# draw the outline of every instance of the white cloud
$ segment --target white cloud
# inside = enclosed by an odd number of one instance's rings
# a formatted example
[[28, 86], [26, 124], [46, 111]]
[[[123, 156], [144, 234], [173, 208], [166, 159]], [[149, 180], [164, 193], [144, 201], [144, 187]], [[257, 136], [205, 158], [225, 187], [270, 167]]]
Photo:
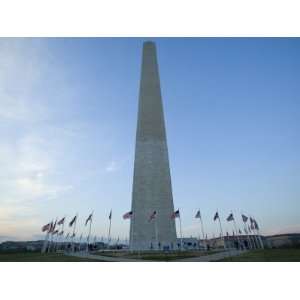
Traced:
[[44, 120], [49, 120], [54, 108], [47, 103], [47, 95], [41, 97], [38, 92], [45, 80], [51, 87], [51, 79], [49, 74], [55, 74], [60, 78], [59, 67], [50, 64], [47, 50], [42, 41], [27, 39], [0, 39], [0, 132], [1, 136], [0, 147], [0, 236], [12, 236], [27, 237], [38, 230], [41, 223], [37, 203], [43, 199], [55, 199], [72, 189], [72, 184], [57, 183], [53, 176], [59, 168], [57, 153], [63, 152], [64, 143], [66, 135], [64, 130], [57, 131], [52, 136], [44, 129], [51, 126], [51, 122], [45, 124]]

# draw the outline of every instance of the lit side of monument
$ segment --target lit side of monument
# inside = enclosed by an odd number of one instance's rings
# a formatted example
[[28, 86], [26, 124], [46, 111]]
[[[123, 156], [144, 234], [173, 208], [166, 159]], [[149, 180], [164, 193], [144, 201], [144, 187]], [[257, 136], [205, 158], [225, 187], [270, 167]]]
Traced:
[[[142, 68], [140, 86], [138, 116], [136, 140], [132, 201], [132, 215], [130, 227], [130, 249], [137, 250], [156, 249], [165, 247], [176, 248], [176, 234], [175, 221], [171, 217], [174, 210], [171, 181], [165, 126], [157, 60], [155, 44], [152, 42], [145, 42], [143, 48]], [[149, 219], [151, 215], [156, 210], [156, 217], [151, 222]]]

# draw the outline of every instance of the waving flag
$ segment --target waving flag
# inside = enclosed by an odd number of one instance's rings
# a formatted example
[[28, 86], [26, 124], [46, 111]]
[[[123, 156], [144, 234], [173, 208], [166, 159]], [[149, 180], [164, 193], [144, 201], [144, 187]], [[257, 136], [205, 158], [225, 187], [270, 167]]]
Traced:
[[85, 223], [85, 227], [89, 221], [92, 222], [92, 218], [93, 214], [92, 212], [88, 217]]
[[218, 219], [219, 219], [219, 215], [218, 212], [216, 212], [213, 219], [214, 221]]
[[128, 212], [123, 215], [123, 219], [131, 219], [133, 214], [133, 213], [134, 212], [130, 211]]
[[59, 231], [60, 230], [56, 230], [52, 232], [52, 235], [54, 235], [58, 233]]
[[254, 218], [253, 222], [254, 226], [254, 229], [259, 230], [258, 224]]
[[200, 210], [198, 210], [195, 216], [195, 218], [200, 218], [201, 220], [201, 215]]
[[56, 225], [57, 221], [55, 221], [54, 225], [52, 221], [51, 224], [50, 228], [48, 232], [51, 233], [53, 233], [55, 230]]
[[243, 214], [242, 215], [242, 219], [244, 223], [246, 223], [248, 219], [248, 217]]
[[42, 227], [42, 232], [49, 231], [51, 227], [51, 224], [53, 223], [49, 223], [45, 225]]
[[227, 218], [226, 220], [229, 222], [229, 221], [233, 221], [234, 220], [233, 213], [231, 213]]
[[77, 214], [75, 217], [74, 215], [74, 218], [70, 221], [69, 226], [70, 227], [72, 227], [75, 222], [77, 218]]
[[156, 216], [157, 212], [155, 211], [154, 210], [152, 214], [151, 214], [149, 218], [149, 222], [151, 222], [154, 218], [155, 220]]
[[179, 210], [178, 210], [174, 212], [171, 216], [172, 219], [179, 218], [180, 218], [180, 214]]
[[57, 224], [60, 225], [64, 224], [65, 218], [64, 216]]

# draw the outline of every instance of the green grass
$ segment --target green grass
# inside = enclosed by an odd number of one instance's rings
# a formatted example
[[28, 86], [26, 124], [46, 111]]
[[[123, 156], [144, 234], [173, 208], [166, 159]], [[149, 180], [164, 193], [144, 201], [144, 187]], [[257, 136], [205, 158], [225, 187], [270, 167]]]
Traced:
[[42, 254], [39, 252], [29, 252], [1, 253], [0, 251], [0, 262], [85, 262], [100, 261], [98, 260], [94, 260], [69, 256], [59, 253], [52, 253]]
[[219, 261], [247, 262], [299, 262], [300, 260], [300, 248], [287, 248], [285, 249], [273, 249], [257, 250], [249, 252], [246, 253], [239, 256], [228, 258]]
[[101, 252], [94, 253], [94, 254], [103, 256], [128, 258], [139, 259], [147, 261], [174, 261], [180, 259], [195, 257], [198, 257], [203, 255], [207, 255], [215, 253], [216, 252], [210, 251], [176, 251], [172, 252], [152, 251], [133, 252], [125, 251], [103, 251]]

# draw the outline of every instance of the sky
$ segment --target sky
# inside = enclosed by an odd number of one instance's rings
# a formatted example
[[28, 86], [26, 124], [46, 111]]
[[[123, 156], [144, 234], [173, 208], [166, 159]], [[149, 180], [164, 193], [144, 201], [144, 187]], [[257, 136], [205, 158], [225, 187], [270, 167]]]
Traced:
[[[78, 235], [88, 233], [84, 223], [90, 212], [94, 210], [93, 235], [107, 237], [110, 210], [112, 209], [112, 238], [128, 239], [129, 223], [121, 215], [130, 210], [133, 175], [134, 152], [142, 47], [145, 38], [0, 38], [0, 240], [24, 240], [44, 238], [40, 228], [49, 221], [66, 216], [68, 222], [78, 212]], [[219, 235], [219, 226], [213, 219], [214, 212], [219, 211], [224, 231], [232, 232], [233, 224], [226, 221], [226, 217], [233, 211], [238, 227], [242, 228], [241, 213], [255, 217], [263, 234], [273, 234], [289, 232], [300, 232], [300, 155], [300, 38], [150, 38], [156, 42], [166, 125], [175, 209], [180, 208], [183, 236], [200, 236], [200, 221], [194, 218], [197, 210], [201, 210], [205, 231], [210, 237]]]

